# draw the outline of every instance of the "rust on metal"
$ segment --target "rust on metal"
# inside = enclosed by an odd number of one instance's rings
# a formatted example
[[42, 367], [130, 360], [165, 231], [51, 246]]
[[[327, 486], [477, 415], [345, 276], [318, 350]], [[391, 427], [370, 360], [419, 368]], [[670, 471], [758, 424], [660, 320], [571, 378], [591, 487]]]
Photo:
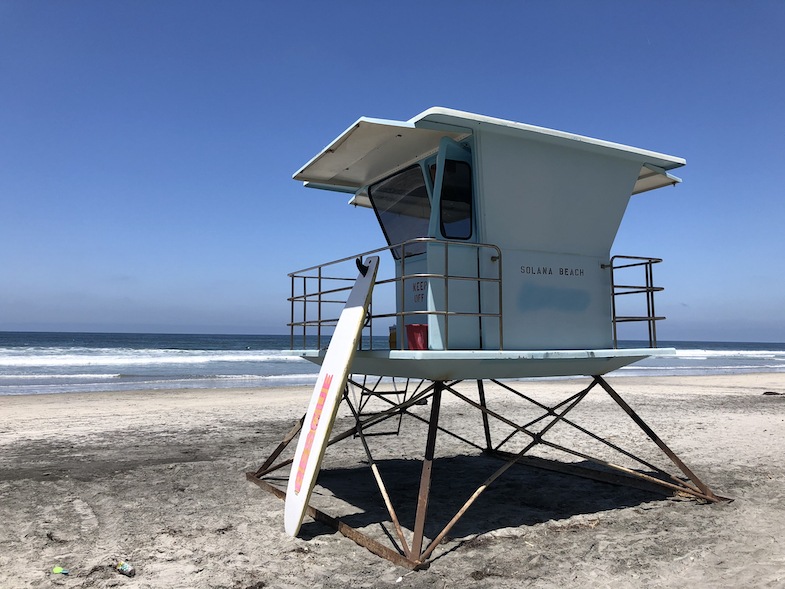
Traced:
[[430, 421], [429, 426], [418, 495], [417, 506], [411, 552], [419, 557], [422, 551], [425, 522], [427, 514], [430, 491], [432, 468], [434, 457], [436, 438], [441, 402], [441, 395], [444, 384], [440, 382], [435, 388], [432, 400]]
[[611, 397], [633, 420], [646, 434], [671, 460], [700, 490], [709, 500], [714, 502], [721, 501], [713, 493], [660, 438], [601, 376], [594, 376], [595, 380]]
[[[309, 504], [306, 509], [307, 515], [316, 521], [327, 525], [371, 552], [399, 566], [414, 570], [426, 568], [429, 564], [408, 558], [371, 538], [337, 518], [329, 515]], [[246, 478], [264, 490], [274, 495], [280, 499], [285, 500], [286, 492], [262, 479], [258, 478], [254, 472], [246, 472]]]
[[262, 476], [284, 465], [283, 463], [274, 468], [270, 468], [274, 461], [289, 444], [300, 431], [304, 422], [305, 416], [304, 414], [295, 424], [286, 435], [278, 446], [256, 472], [256, 476]]
[[[342, 521], [309, 505], [306, 513], [315, 520], [326, 524], [370, 551], [400, 566], [413, 570], [427, 567], [444, 538], [491, 484], [515, 464], [551, 470], [614, 484], [691, 496], [702, 501], [715, 502], [728, 500], [713, 493], [653, 431], [602, 377], [596, 375], [588, 386], [550, 407], [528, 397], [504, 383], [496, 383], [542, 410], [541, 416], [521, 424], [489, 408], [482, 380], [477, 380], [479, 403], [454, 388], [461, 381], [431, 381], [430, 385], [414, 393], [409, 399], [397, 404], [385, 398], [391, 408], [364, 418], [355, 408], [345, 393], [344, 397], [355, 418], [354, 426], [332, 437], [328, 446], [354, 436], [360, 437], [371, 470], [400, 543], [398, 547], [392, 535], [387, 534], [394, 548], [384, 545]], [[428, 428], [410, 545], [406, 541], [406, 532], [397, 515], [366, 438], [364, 429], [404, 413], [428, 424]], [[505, 463], [485, 480], [469, 497], [436, 536], [423, 549], [438, 432], [446, 433], [487, 454], [504, 459]], [[567, 417], [598, 384], [685, 476], [686, 480], [657, 467], [575, 423]], [[447, 392], [481, 412], [485, 447], [451, 431], [439, 424], [443, 392]], [[560, 423], [588, 436], [649, 470], [645, 472], [610, 462], [545, 439], [545, 435], [555, 426]], [[301, 422], [297, 422], [258, 471], [245, 473], [248, 479], [281, 499], [285, 499], [285, 491], [265, 480], [263, 476], [291, 462], [290, 460], [271, 466], [300, 430]], [[599, 465], [600, 469], [527, 455], [538, 444]], [[512, 428], [513, 432], [493, 448], [490, 431], [491, 419]], [[432, 403], [429, 420], [409, 411], [412, 406], [430, 397]], [[509, 452], [501, 449], [518, 433], [529, 437], [521, 451]]]
[[411, 558], [411, 551], [407, 543], [401, 526], [395, 510], [390, 499], [388, 491], [384, 483], [375, 460], [372, 455], [359, 420], [359, 414], [346, 394], [344, 398], [357, 421], [357, 433], [360, 439], [368, 460], [372, 472], [376, 482], [401, 544], [404, 554], [407, 558]]

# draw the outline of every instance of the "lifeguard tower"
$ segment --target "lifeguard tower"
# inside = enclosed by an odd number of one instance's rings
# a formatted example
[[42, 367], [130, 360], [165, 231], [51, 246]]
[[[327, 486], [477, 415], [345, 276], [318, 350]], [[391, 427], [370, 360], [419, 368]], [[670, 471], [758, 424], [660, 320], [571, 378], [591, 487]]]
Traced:
[[[487, 486], [514, 464], [545, 465], [534, 450], [543, 447], [598, 466], [590, 469], [566, 463], [563, 470], [607, 481], [632, 476], [665, 489], [710, 501], [720, 500], [680, 460], [602, 377], [607, 373], [650, 356], [675, 353], [656, 346], [655, 292], [652, 268], [659, 258], [611, 256], [611, 247], [631, 196], [680, 182], [670, 172], [686, 163], [680, 158], [554, 130], [443, 108], [431, 108], [406, 122], [361, 118], [294, 175], [308, 187], [349, 194], [350, 205], [371, 208], [387, 242], [384, 247], [291, 273], [291, 344], [306, 359], [322, 365], [335, 343], [348, 294], [371, 266], [373, 273], [350, 354], [342, 394], [355, 424], [324, 445], [359, 436], [396, 532], [389, 548], [308, 504], [309, 515], [331, 523], [348, 536], [382, 556], [414, 569], [426, 565], [440, 543]], [[444, 393], [477, 410], [484, 440], [467, 443], [506, 462], [473, 493], [440, 532], [427, 539], [424, 533], [437, 434], [443, 431], [439, 418]], [[574, 423], [568, 415], [593, 389], [604, 390], [680, 471], [678, 476], [645, 460], [630, 468], [548, 440], [553, 427], [573, 427], [628, 457], [637, 458]], [[400, 522], [366, 438], [386, 424], [399, 434], [401, 417], [411, 415], [428, 424], [414, 523], [410, 531]], [[522, 392], [531, 377], [588, 377], [591, 384], [548, 406]], [[274, 463], [303, 425], [302, 419], [258, 471], [247, 478], [281, 497], [285, 493], [269, 479], [270, 474], [291, 463], [294, 477], [298, 458]], [[491, 382], [538, 412], [535, 417], [515, 418], [495, 412], [485, 387]], [[620, 349], [618, 328], [625, 324], [643, 325], [649, 344]], [[430, 402], [427, 418], [414, 412]], [[558, 463], [548, 459], [545, 467], [559, 469]]]

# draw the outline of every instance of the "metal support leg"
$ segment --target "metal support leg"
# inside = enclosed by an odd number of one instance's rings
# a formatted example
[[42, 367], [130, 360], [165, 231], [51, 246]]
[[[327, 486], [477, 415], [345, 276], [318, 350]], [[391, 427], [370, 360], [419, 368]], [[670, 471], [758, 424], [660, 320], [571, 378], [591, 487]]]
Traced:
[[709, 487], [705, 485], [657, 435], [617, 393], [601, 376], [594, 376], [595, 380], [628, 415], [646, 434], [671, 460], [700, 490], [710, 501], [717, 502], [722, 499], [716, 497]]
[[441, 396], [444, 386], [443, 382], [437, 381], [434, 387], [428, 433], [418, 496], [417, 509], [415, 519], [414, 533], [411, 550], [412, 557], [418, 559], [422, 550], [425, 522], [427, 513], [430, 489], [433, 459], [434, 455], [440, 408]]
[[395, 510], [390, 499], [389, 494], [380, 474], [376, 461], [373, 457], [364, 434], [358, 411], [354, 406], [346, 393], [345, 398], [347, 404], [355, 417], [357, 432], [367, 457], [372, 473], [374, 477], [399, 539], [405, 556], [409, 559], [411, 552], [408, 546], [401, 526]]
[[255, 476], [260, 477], [272, 470], [271, 466], [275, 460], [283, 451], [300, 431], [305, 419], [305, 415], [303, 415], [294, 425], [284, 438], [280, 444], [256, 472]]
[[493, 449], [488, 416], [487, 411], [487, 406], [483, 382], [482, 379], [477, 380], [479, 399], [482, 408], [481, 412], [486, 443], [486, 450], [489, 451]]
[[[453, 387], [461, 381], [433, 381], [425, 389], [398, 403], [385, 399], [391, 405], [388, 410], [362, 420], [357, 407], [349, 403], [355, 417], [355, 426], [333, 437], [329, 446], [355, 434], [359, 436], [399, 539], [400, 551], [386, 547], [340, 520], [325, 514], [312, 506], [307, 507], [309, 515], [334, 527], [343, 534], [375, 553], [399, 565], [414, 569], [427, 567], [444, 538], [491, 484], [516, 463], [570, 473], [616, 484], [629, 484], [630, 477], [639, 482], [655, 484], [670, 491], [692, 494], [699, 499], [716, 502], [725, 499], [712, 493], [601, 376], [595, 376], [589, 386], [552, 406], [548, 406], [513, 389], [503, 383], [496, 383], [542, 410], [542, 414], [526, 423], [519, 423], [488, 408], [483, 382], [477, 379], [479, 399], [464, 395]], [[401, 414], [410, 415], [428, 424], [427, 435], [410, 549], [404, 538], [406, 531], [400, 523], [367, 444], [365, 429]], [[439, 432], [447, 433], [479, 450], [483, 450], [483, 443], [491, 450], [488, 454], [504, 456], [507, 462], [475, 490], [449, 522], [425, 545], [425, 530], [428, 513], [436, 440]], [[685, 476], [677, 476], [677, 468], [671, 468], [674, 474], [664, 471], [582, 427], [568, 418], [569, 413], [599, 384], [616, 403]], [[545, 439], [546, 435], [557, 424], [568, 426], [653, 471], [663, 479], [600, 459]], [[481, 411], [484, 431], [484, 441], [471, 441], [439, 425], [441, 397], [447, 391], [463, 402]], [[258, 472], [247, 474], [248, 479], [264, 489], [280, 497], [284, 496], [284, 491], [259, 477], [291, 463], [291, 460], [270, 466], [300, 429], [299, 421]], [[600, 470], [525, 455], [537, 444], [589, 461], [627, 476], [620, 476]], [[492, 418], [515, 431], [493, 451], [489, 424]], [[515, 434], [522, 434], [530, 437], [523, 449], [513, 453], [501, 452], [501, 448]], [[409, 411], [413, 405], [431, 396], [430, 419]], [[394, 547], [398, 548], [392, 534], [387, 534]]]

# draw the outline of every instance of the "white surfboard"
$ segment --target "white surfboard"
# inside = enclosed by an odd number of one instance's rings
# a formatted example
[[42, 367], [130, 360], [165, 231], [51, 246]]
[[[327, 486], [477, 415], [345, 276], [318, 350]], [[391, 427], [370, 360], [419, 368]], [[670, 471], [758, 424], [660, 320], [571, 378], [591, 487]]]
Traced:
[[360, 338], [378, 267], [379, 257], [373, 256], [366, 260], [367, 270], [359, 275], [351, 291], [337, 324], [323, 361], [300, 434], [287, 488], [285, 503], [285, 531], [294, 538], [299, 531], [321, 464], [350, 368]]

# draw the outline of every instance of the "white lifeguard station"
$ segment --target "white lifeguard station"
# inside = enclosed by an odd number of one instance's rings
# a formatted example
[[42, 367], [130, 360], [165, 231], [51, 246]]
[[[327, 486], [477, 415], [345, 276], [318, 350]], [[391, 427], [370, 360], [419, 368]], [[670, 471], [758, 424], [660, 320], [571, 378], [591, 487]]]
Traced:
[[[370, 259], [377, 271], [359, 345], [351, 350], [348, 383], [342, 394], [356, 420], [354, 426], [328, 443], [360, 436], [371, 464], [375, 464], [365, 439], [371, 427], [411, 414], [415, 405], [431, 402], [418, 504], [410, 536], [406, 535], [379, 474], [374, 472], [399, 540], [391, 549], [330, 518], [339, 529], [375, 552], [414, 569], [427, 563], [441, 540], [484, 489], [472, 495], [440, 533], [429, 539], [424, 536], [430, 479], [442, 394], [447, 392], [480, 411], [485, 439], [476, 447], [507, 460], [491, 481], [515, 463], [524, 463], [535, 447], [548, 444], [546, 434], [555, 426], [574, 425], [566, 416], [595, 386], [603, 388], [681, 471], [679, 478], [644, 461], [645, 473], [597, 459], [602, 468], [581, 474], [598, 479], [614, 469], [707, 501], [719, 500], [651, 430], [602, 377], [609, 372], [650, 356], [674, 353], [656, 348], [655, 287], [651, 270], [658, 258], [611, 256], [611, 248], [631, 196], [680, 182], [670, 172], [686, 163], [681, 158], [563, 132], [444, 108], [431, 108], [406, 122], [361, 118], [294, 175], [308, 187], [347, 193], [351, 205], [371, 209], [387, 242], [383, 247], [292, 273], [292, 348], [321, 365], [348, 292]], [[589, 377], [592, 384], [557, 404], [546, 408], [517, 390], [531, 377]], [[512, 420], [490, 409], [484, 385], [491, 381], [541, 409], [542, 417], [523, 422]], [[293, 461], [273, 463], [298, 432], [302, 420], [261, 468], [247, 477], [273, 493], [283, 494], [263, 477]], [[647, 343], [620, 349], [618, 328], [626, 323], [645, 326]], [[510, 432], [494, 444], [490, 422], [495, 421]], [[476, 400], [457, 385], [462, 382], [476, 383]], [[370, 400], [382, 400], [385, 410], [367, 411]], [[558, 445], [566, 454], [592, 460], [583, 453]], [[309, 508], [311, 516], [327, 517], [315, 508]], [[521, 437], [529, 442], [512, 447]]]

